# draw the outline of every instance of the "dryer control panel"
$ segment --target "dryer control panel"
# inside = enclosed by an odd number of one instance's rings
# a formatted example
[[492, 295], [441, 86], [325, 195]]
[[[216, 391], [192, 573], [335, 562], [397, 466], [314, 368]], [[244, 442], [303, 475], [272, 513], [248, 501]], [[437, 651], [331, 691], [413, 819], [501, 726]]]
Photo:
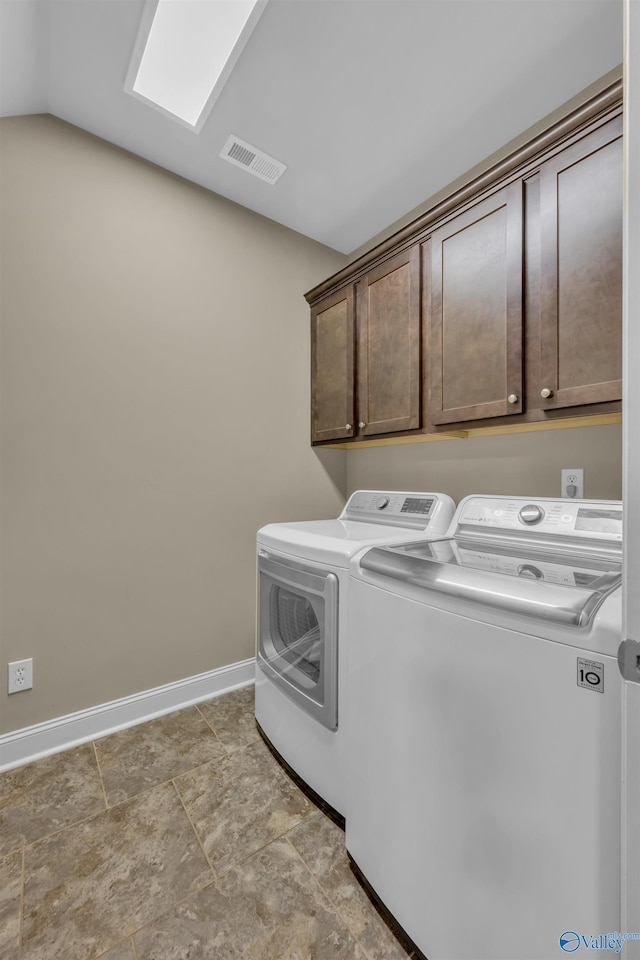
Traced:
[[445, 532], [455, 509], [454, 503], [447, 495], [439, 493], [359, 490], [352, 494], [339, 518], [343, 520], [358, 520], [369, 523], [375, 523], [426, 530], [438, 526], [437, 532]]

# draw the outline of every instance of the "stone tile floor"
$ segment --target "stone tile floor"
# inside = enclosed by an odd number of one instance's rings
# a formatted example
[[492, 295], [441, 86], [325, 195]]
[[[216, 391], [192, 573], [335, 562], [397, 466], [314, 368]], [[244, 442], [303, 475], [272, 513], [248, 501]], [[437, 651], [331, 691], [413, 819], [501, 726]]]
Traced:
[[409, 956], [377, 913], [350, 870], [342, 831], [310, 802], [276, 762], [259, 737], [253, 717], [253, 687], [248, 687], [0, 775], [0, 960], [236, 960], [405, 960]]

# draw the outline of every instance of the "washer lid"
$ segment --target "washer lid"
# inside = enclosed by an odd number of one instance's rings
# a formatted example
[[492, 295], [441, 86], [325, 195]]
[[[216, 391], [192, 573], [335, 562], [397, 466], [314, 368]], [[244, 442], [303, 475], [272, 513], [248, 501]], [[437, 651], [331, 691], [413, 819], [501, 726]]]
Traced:
[[361, 569], [418, 586], [427, 591], [432, 591], [522, 616], [567, 625], [582, 627], [589, 626], [600, 604], [621, 582], [621, 561], [617, 559], [525, 549], [521, 544], [500, 544], [455, 538], [431, 542], [421, 541], [393, 546], [382, 546], [369, 550], [360, 560]]

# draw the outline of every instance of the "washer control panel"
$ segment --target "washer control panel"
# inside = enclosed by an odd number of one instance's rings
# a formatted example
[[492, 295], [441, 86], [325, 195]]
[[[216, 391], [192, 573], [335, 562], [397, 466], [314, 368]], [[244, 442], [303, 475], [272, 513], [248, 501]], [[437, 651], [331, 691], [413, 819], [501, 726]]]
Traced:
[[622, 503], [618, 501], [572, 501], [565, 499], [539, 499], [469, 496], [460, 503], [456, 517], [457, 528], [470, 527], [498, 532], [502, 530], [522, 533], [529, 530], [554, 536], [617, 541], [622, 541]]

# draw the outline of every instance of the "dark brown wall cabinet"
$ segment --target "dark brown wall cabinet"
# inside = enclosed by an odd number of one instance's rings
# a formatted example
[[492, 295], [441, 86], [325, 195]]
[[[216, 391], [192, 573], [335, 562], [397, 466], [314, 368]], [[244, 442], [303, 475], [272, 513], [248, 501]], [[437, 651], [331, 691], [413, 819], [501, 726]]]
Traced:
[[356, 293], [358, 340], [357, 358], [358, 380], [358, 431], [361, 436], [400, 432], [420, 428], [420, 265], [418, 247], [413, 248], [387, 262], [368, 274], [357, 284]]
[[622, 343], [622, 123], [621, 84], [614, 85], [309, 294], [312, 311], [312, 442], [423, 432], [491, 426], [499, 418], [507, 425], [619, 410], [621, 397]]
[[622, 386], [622, 205], [623, 183], [622, 148], [622, 118], [618, 117], [543, 164], [540, 173], [541, 293], [540, 393], [535, 405], [548, 409], [620, 399]]
[[433, 233], [431, 240], [431, 290], [425, 289], [425, 296], [430, 303], [429, 371], [430, 375], [430, 413], [433, 424], [445, 424], [522, 412], [523, 342], [523, 203], [521, 182], [516, 182], [458, 216]]
[[[418, 247], [395, 257], [365, 275], [357, 284], [335, 293], [312, 308], [312, 441], [368, 436], [417, 429], [421, 426], [420, 413], [421, 368], [420, 359], [420, 268]], [[357, 322], [354, 326], [354, 302]]]
[[311, 311], [311, 374], [312, 388], [311, 403], [312, 425], [312, 441], [316, 442], [354, 437], [355, 398], [354, 393], [354, 288], [350, 286], [328, 297]]

